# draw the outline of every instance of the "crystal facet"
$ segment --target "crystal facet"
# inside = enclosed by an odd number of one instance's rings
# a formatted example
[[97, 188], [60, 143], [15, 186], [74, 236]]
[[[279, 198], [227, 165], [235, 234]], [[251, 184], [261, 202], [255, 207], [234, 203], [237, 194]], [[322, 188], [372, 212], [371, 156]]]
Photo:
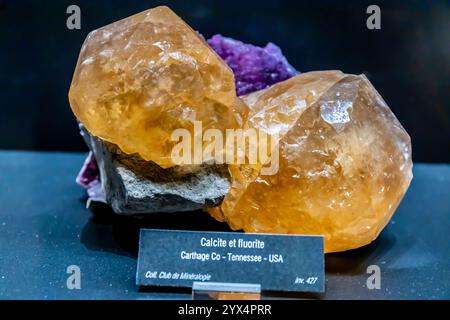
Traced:
[[347, 75], [337, 71], [305, 73], [243, 98], [250, 108], [248, 125], [272, 133], [279, 132], [279, 171], [274, 175], [261, 175], [258, 166], [229, 166], [233, 179], [232, 188], [220, 207], [207, 210], [216, 218], [226, 222], [234, 229], [242, 229], [248, 232], [303, 234], [323, 234], [325, 238], [325, 252], [341, 251], [359, 247], [369, 243], [375, 239], [389, 220], [407, 189], [412, 178], [411, 143], [408, 135], [384, 101], [365, 76]]
[[164, 168], [173, 166], [171, 151], [178, 141], [172, 141], [171, 135], [176, 129], [183, 128], [193, 132], [193, 121], [202, 121], [203, 128], [223, 130], [241, 127], [247, 108], [236, 96], [234, 76], [230, 69], [199, 35], [167, 7], [158, 7], [140, 13], [96, 30], [89, 34], [82, 47], [69, 94], [70, 103], [74, 113], [91, 134], [116, 145], [127, 154], [138, 153], [143, 159], [153, 161]]

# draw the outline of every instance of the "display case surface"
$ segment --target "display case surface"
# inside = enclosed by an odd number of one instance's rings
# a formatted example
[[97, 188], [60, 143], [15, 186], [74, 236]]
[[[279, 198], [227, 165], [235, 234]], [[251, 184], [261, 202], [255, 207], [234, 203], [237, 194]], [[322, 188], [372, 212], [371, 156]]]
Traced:
[[[74, 178], [85, 157], [83, 153], [57, 153], [0, 151], [0, 204], [0, 299], [191, 299], [191, 293], [138, 288], [135, 284], [136, 263], [139, 230], [143, 227], [152, 228], [195, 230], [229, 230], [227, 226], [214, 220], [203, 212], [151, 214], [144, 218], [118, 216], [99, 207], [95, 214], [85, 208], [84, 191], [74, 183]], [[322, 295], [305, 295], [299, 294], [275, 297], [325, 299], [450, 299], [449, 269], [450, 261], [450, 245], [448, 241], [448, 233], [450, 229], [450, 165], [415, 164], [412, 184], [396, 213], [377, 240], [371, 244], [356, 250], [326, 255], [326, 293]], [[81, 273], [81, 289], [67, 289], [67, 268], [72, 265], [79, 266]], [[367, 283], [372, 265], [379, 266], [381, 273], [381, 289], [367, 289]]]

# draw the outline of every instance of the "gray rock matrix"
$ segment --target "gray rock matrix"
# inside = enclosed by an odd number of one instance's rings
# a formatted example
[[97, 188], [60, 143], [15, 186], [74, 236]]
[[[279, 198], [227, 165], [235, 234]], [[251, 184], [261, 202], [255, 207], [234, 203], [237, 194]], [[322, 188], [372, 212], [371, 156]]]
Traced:
[[218, 206], [229, 191], [231, 183], [227, 165], [210, 164], [179, 166], [163, 169], [153, 162], [143, 160], [138, 154], [131, 155], [125, 154], [116, 146], [93, 136], [80, 124], [80, 131], [85, 141], [94, 154], [100, 170], [100, 178], [106, 197], [106, 201], [111, 207], [115, 213], [128, 215], [161, 212], [169, 212], [190, 211]]

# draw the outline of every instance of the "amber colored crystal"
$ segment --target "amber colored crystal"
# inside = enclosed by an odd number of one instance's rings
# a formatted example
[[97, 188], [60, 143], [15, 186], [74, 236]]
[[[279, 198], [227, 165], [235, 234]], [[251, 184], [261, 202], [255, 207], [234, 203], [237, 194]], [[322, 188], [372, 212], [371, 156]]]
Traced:
[[171, 151], [178, 141], [172, 141], [171, 136], [175, 129], [183, 128], [189, 130], [193, 136], [193, 121], [201, 121], [204, 129], [213, 128], [223, 131], [227, 129], [241, 127], [246, 111], [246, 106], [236, 97], [234, 77], [230, 68], [220, 59], [199, 34], [192, 29], [167, 7], [158, 7], [140, 13], [91, 32], [87, 37], [81, 50], [69, 94], [71, 109], [91, 134], [119, 146], [122, 151], [130, 154], [137, 153], [146, 160], [151, 160], [165, 168], [174, 165], [171, 158]]
[[325, 252], [342, 251], [362, 246], [374, 240], [388, 222], [406, 191], [412, 178], [411, 143], [408, 135], [384, 101], [365, 76], [347, 75], [337, 71], [325, 71], [305, 73], [261, 91], [243, 97], [250, 109], [248, 125], [272, 133], [280, 133], [279, 148], [279, 171], [274, 175], [261, 175], [258, 166], [230, 166], [234, 182], [221, 207], [207, 210], [216, 218], [226, 222], [234, 229], [240, 229], [251, 232], [325, 235]]

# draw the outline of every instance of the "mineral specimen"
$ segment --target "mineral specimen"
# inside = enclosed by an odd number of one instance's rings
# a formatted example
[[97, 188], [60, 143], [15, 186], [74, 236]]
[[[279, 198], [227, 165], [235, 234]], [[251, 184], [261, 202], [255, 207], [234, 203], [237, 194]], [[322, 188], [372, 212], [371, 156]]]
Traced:
[[[92, 151], [81, 171], [77, 181], [85, 187], [93, 200], [106, 201], [118, 213], [130, 214], [169, 211], [181, 211], [205, 208], [218, 220], [225, 221], [233, 228], [251, 232], [257, 232], [325, 235], [325, 252], [341, 251], [359, 247], [374, 240], [389, 220], [407, 189], [412, 177], [411, 139], [365, 76], [347, 75], [339, 71], [312, 72], [298, 75], [283, 56], [279, 48], [270, 43], [263, 49], [218, 35], [206, 41], [166, 7], [157, 7], [91, 32], [82, 47], [69, 94], [72, 110], [85, 127], [84, 138]], [[199, 137], [194, 129], [198, 122], [205, 130], [213, 129], [225, 136], [229, 129], [257, 129], [271, 136], [277, 144], [268, 150], [272, 156], [277, 152], [277, 171], [271, 175], [265, 174], [265, 163], [241, 164], [186, 164], [179, 166], [173, 161], [172, 152], [178, 142], [171, 138], [177, 129], [187, 129], [194, 145]], [[210, 144], [202, 144], [200, 150], [204, 151]], [[241, 99], [236, 95], [250, 93]]]
[[240, 95], [248, 94], [255, 91], [263, 89], [278, 82], [286, 80], [299, 73], [291, 66], [283, 55], [280, 48], [273, 43], [269, 43], [263, 48], [259, 47], [219, 35], [215, 35], [210, 39], [206, 41], [214, 50], [228, 65], [233, 70], [235, 77], [237, 94]]
[[325, 252], [341, 251], [359, 247], [369, 243], [375, 239], [389, 220], [407, 189], [412, 177], [412, 167], [410, 138], [384, 101], [365, 76], [347, 75], [337, 71], [305, 73], [243, 98], [250, 108], [248, 125], [272, 133], [279, 133], [279, 171], [274, 175], [261, 175], [260, 166], [230, 166], [233, 182], [231, 190], [220, 207], [207, 210], [216, 218], [226, 222], [234, 229], [242, 229], [248, 232], [256, 232], [325, 235]]
[[230, 189], [230, 177], [226, 165], [211, 165], [207, 164], [199, 165], [177, 166], [164, 169], [150, 161], [145, 161], [136, 154], [132, 155], [124, 154], [114, 145], [92, 136], [80, 125], [84, 139], [89, 139], [88, 143], [96, 157], [99, 171], [99, 176], [88, 185], [88, 193], [90, 201], [105, 202], [109, 204], [115, 213], [124, 214], [143, 214], [159, 212], [173, 212], [190, 211], [217, 206]]
[[171, 140], [171, 134], [177, 129], [182, 128], [193, 131], [193, 121], [202, 121], [203, 127], [223, 130], [241, 127], [246, 116], [247, 108], [236, 95], [233, 73], [201, 37], [167, 7], [158, 7], [140, 13], [94, 31], [89, 34], [82, 47], [69, 93], [70, 104], [74, 113], [92, 135], [114, 144], [127, 154], [137, 153], [145, 160], [154, 162], [165, 169], [174, 165], [170, 154], [177, 141]]

